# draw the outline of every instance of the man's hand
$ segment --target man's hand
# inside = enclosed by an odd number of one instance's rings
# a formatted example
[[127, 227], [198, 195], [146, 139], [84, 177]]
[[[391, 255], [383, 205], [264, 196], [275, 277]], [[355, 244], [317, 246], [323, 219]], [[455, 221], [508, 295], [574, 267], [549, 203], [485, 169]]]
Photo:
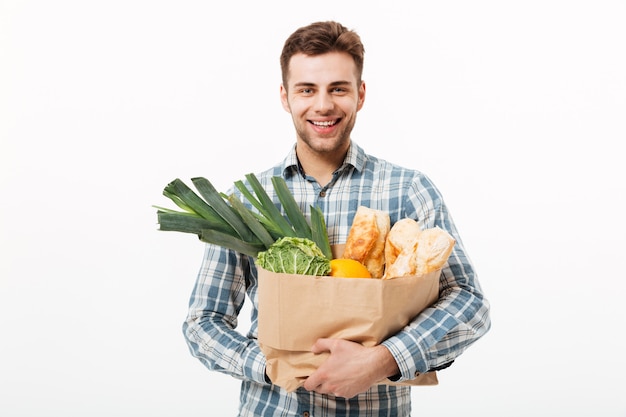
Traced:
[[324, 394], [331, 394], [341, 397], [350, 398], [365, 391], [375, 384], [390, 376], [397, 374], [399, 370], [395, 361], [388, 349], [383, 346], [365, 347], [358, 343], [337, 339], [327, 339], [321, 338], [316, 341], [311, 350], [314, 353], [330, 352], [329, 357], [315, 372], [308, 377], [304, 384], [305, 389]]

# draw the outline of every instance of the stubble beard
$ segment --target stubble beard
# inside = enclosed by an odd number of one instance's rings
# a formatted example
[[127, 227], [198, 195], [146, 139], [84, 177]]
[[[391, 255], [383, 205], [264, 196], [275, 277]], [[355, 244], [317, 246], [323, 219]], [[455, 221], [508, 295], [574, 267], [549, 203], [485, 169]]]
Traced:
[[296, 132], [300, 140], [309, 148], [314, 152], [320, 154], [329, 154], [333, 155], [339, 152], [345, 152], [348, 148], [350, 142], [351, 132], [356, 121], [352, 118], [347, 125], [342, 130], [331, 136], [316, 135], [317, 137], [307, 131], [306, 126], [302, 128], [296, 126]]

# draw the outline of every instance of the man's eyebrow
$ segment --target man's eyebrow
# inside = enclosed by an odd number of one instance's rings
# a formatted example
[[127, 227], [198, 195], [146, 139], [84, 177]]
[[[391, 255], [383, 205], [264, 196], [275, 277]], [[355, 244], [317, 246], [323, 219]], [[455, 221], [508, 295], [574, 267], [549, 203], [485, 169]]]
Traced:
[[349, 81], [336, 81], [329, 84], [332, 86], [343, 86], [349, 85], [353, 84]]
[[[294, 87], [314, 87], [318, 85], [312, 82], [298, 82], [294, 84]], [[345, 81], [339, 80], [341, 81], [336, 81], [332, 82], [329, 84], [331, 87], [340, 86], [350, 85], [352, 83], [349, 81]]]
[[311, 82], [299, 82], [294, 84], [294, 87], [311, 87], [315, 86], [315, 84]]

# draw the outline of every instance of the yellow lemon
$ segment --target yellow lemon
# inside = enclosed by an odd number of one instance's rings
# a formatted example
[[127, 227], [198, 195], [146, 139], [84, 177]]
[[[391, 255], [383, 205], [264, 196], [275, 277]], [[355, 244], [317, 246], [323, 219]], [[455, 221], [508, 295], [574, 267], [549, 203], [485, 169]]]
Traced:
[[361, 263], [355, 260], [351, 259], [345, 259], [342, 258], [338, 259], [334, 259], [330, 261], [331, 270], [330, 275], [334, 277], [355, 278], [371, 278], [371, 275], [367, 268]]

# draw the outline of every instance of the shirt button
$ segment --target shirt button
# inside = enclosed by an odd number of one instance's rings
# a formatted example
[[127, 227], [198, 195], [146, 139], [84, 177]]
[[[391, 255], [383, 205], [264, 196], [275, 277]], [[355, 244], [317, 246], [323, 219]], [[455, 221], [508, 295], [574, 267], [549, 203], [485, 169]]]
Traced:
[[304, 411], [306, 412], [303, 412], [303, 417], [310, 417], [310, 413], [308, 411]]
[[420, 376], [420, 374], [417, 370], [414, 375], [416, 378]]
[[320, 197], [325, 197], [326, 193], [325, 191], [321, 191], [319, 194]]

